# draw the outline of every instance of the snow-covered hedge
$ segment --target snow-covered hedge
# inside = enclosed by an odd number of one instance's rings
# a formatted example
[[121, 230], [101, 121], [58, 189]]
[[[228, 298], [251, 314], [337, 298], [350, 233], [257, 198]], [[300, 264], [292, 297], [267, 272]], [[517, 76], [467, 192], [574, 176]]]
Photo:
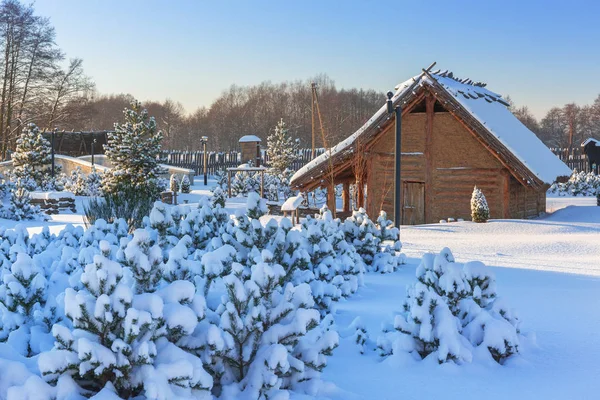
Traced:
[[434, 358], [440, 363], [451, 361], [459, 364], [471, 362], [474, 357], [491, 358], [502, 364], [508, 358], [518, 352], [521, 338], [518, 317], [501, 299], [497, 298], [495, 279], [490, 269], [480, 262], [456, 263], [450, 249], [444, 248], [439, 255], [428, 254], [424, 255], [416, 272], [417, 282], [408, 287], [406, 300], [403, 305], [403, 312], [395, 317], [393, 326], [386, 327], [377, 342], [382, 356], [408, 354], [417, 359]]
[[595, 196], [600, 194], [600, 175], [597, 175], [592, 172], [586, 173], [582, 171], [578, 173], [575, 169], [567, 182], [561, 183], [555, 183], [551, 186], [550, 191], [551, 193], [555, 193], [562, 196]]

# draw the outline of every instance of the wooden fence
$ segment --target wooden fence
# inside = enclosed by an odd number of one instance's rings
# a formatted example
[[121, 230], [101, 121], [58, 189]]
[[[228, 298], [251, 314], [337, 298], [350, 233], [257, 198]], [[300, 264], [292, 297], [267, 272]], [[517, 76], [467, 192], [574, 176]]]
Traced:
[[[171, 165], [194, 170], [198, 175], [203, 173], [204, 152], [200, 151], [191, 152], [181, 151], [163, 151], [164, 163]], [[229, 151], [227, 152], [207, 152], [207, 173], [212, 176], [218, 171], [237, 166], [241, 163], [241, 152], [235, 151]], [[291, 169], [297, 170], [306, 164], [311, 160], [311, 149], [299, 149], [297, 160], [292, 163]], [[269, 167], [269, 158], [264, 149], [261, 153], [261, 165]], [[322, 154], [325, 149], [316, 149], [316, 155]]]
[[[550, 148], [551, 151], [557, 156], [570, 168], [574, 170], [580, 171], [589, 172], [593, 169], [589, 164], [587, 156], [583, 153], [583, 149], [579, 148]], [[593, 172], [598, 173], [597, 167]]]

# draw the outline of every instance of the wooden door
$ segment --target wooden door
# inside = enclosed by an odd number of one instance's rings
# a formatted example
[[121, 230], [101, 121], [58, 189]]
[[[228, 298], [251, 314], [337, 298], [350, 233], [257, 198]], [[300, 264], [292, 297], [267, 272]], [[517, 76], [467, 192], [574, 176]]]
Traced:
[[425, 203], [424, 198], [425, 196], [424, 183], [420, 182], [403, 182], [403, 191], [402, 195], [403, 199], [402, 212], [402, 225], [408, 225], [425, 224]]

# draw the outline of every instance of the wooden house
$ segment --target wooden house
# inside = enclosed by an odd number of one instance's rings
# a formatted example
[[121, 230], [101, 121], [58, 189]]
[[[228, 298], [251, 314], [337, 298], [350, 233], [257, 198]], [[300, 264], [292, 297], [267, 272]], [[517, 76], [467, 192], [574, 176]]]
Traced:
[[588, 138], [581, 144], [583, 151], [586, 156], [588, 163], [588, 171], [592, 171], [598, 175], [600, 172], [600, 140], [592, 138]]
[[[392, 99], [393, 105], [402, 107], [401, 136], [401, 207], [403, 224], [433, 223], [450, 217], [470, 219], [470, 200], [474, 185], [479, 187], [486, 196], [490, 209], [491, 218], [525, 218], [534, 217], [545, 211], [547, 188], [557, 177], [570, 175], [570, 169], [561, 161], [528, 129], [510, 112], [501, 96], [485, 88], [485, 84], [457, 78], [450, 72], [424, 72], [397, 86]], [[382, 208], [393, 219], [395, 140], [394, 116], [383, 106], [364, 125], [348, 138], [301, 168], [291, 179], [293, 189], [308, 191], [321, 187], [328, 188], [330, 209], [334, 203], [332, 183], [343, 184], [344, 211], [350, 211], [350, 186], [354, 184], [354, 207], [365, 207], [370, 217], [376, 217]]]

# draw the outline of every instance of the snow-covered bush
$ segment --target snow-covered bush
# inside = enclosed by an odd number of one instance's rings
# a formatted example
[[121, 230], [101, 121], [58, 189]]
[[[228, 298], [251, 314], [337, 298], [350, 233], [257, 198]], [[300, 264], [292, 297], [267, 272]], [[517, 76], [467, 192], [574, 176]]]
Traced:
[[109, 223], [112, 223], [119, 219], [125, 219], [131, 230], [142, 226], [143, 218], [149, 215], [153, 205], [154, 200], [145, 193], [132, 188], [127, 188], [123, 187], [122, 191], [117, 193], [108, 192], [102, 197], [95, 197], [90, 199], [88, 203], [84, 208], [85, 220], [88, 225], [93, 225], [96, 221], [101, 219]]
[[180, 190], [180, 181], [178, 175], [174, 174], [171, 174], [169, 182], [169, 190], [175, 193], [178, 193]]
[[594, 196], [600, 194], [600, 175], [597, 175], [592, 172], [586, 173], [582, 171], [580, 172], [574, 170], [568, 181], [563, 183], [555, 183], [550, 187], [550, 192], [563, 196]]
[[515, 314], [500, 300], [496, 298], [495, 278], [489, 268], [479, 262], [470, 262], [463, 265], [455, 262], [454, 258], [449, 249], [445, 248], [437, 255], [425, 254], [416, 272], [417, 282], [407, 288], [407, 297], [403, 305], [403, 312], [395, 317], [394, 325], [384, 329], [384, 333], [378, 340], [378, 346], [383, 357], [393, 354], [410, 353], [417, 359], [433, 357], [440, 363], [451, 361], [458, 363], [471, 362], [477, 349], [487, 350], [487, 354], [499, 363], [519, 351], [519, 321]]
[[7, 211], [4, 216], [6, 218], [18, 221], [24, 220], [43, 219], [44, 216], [41, 212], [38, 206], [33, 206], [31, 203], [31, 198], [29, 193], [21, 182], [19, 177], [15, 186], [11, 191], [10, 198], [10, 204]]
[[217, 205], [219, 205], [223, 208], [225, 207], [226, 199], [225, 192], [218, 186], [213, 190], [212, 203], [213, 207]]
[[91, 171], [88, 175], [86, 185], [88, 194], [86, 195], [95, 197], [102, 196], [103, 192], [102, 191], [102, 174], [98, 172], [94, 166]]
[[44, 342], [49, 343], [46, 337], [53, 321], [54, 309], [46, 306], [47, 300], [47, 281], [44, 270], [25, 252], [16, 253], [16, 259], [9, 269], [4, 272], [0, 286], [0, 342], [7, 341], [9, 345], [23, 355], [27, 356], [39, 353], [40, 348]]
[[77, 196], [87, 196], [89, 192], [88, 191], [88, 181], [86, 176], [82, 171], [80, 167], [76, 167], [71, 173], [71, 174], [66, 180], [64, 184], [64, 189], [72, 193]]
[[153, 117], [149, 117], [147, 110], [141, 108], [141, 103], [134, 101], [129, 109], [124, 109], [125, 122], [121, 124], [115, 124], [115, 131], [107, 133], [107, 142], [104, 146], [106, 155], [112, 164], [112, 168], [103, 175], [103, 192], [113, 194], [120, 193], [130, 188], [153, 201], [158, 197], [159, 193], [163, 190], [162, 183], [158, 178], [162, 171], [159, 162], [161, 152], [162, 132], [157, 130], [156, 122]]
[[473, 222], [487, 222], [490, 217], [490, 213], [486, 198], [480, 189], [475, 186], [472, 194], [471, 203], [471, 214]]
[[205, 314], [205, 305], [203, 297], [197, 295], [193, 284], [185, 281], [177, 281], [160, 288], [154, 287], [154, 293], [140, 292], [139, 288], [147, 288], [147, 281], [138, 282], [134, 275], [133, 282], [138, 289], [137, 295], [126, 278], [127, 270], [111, 258], [111, 245], [103, 240], [99, 245], [102, 254], [96, 254], [92, 263], [86, 265], [80, 279], [80, 285], [66, 290], [64, 303], [67, 323], [53, 325], [52, 332], [56, 341], [53, 349], [40, 355], [38, 364], [41, 373], [48, 382], [55, 384], [62, 376], [71, 376], [81, 393], [94, 394], [107, 387], [122, 398], [133, 398], [139, 396], [149, 399], [165, 399], [179, 396], [189, 398], [196, 397], [211, 390], [212, 378], [204, 369], [201, 359], [178, 346], [177, 342], [186, 336], [192, 334]]
[[190, 183], [189, 176], [186, 174], [184, 174], [181, 180], [180, 186], [181, 190], [181, 193], [190, 193]]
[[236, 398], [242, 395], [248, 398], [273, 398], [283, 389], [301, 388], [310, 391], [310, 381], [316, 378], [326, 363], [325, 356], [331, 353], [338, 343], [338, 337], [335, 331], [319, 331], [320, 316], [318, 311], [312, 308], [314, 304], [309, 286], [305, 284], [294, 286], [291, 282], [281, 288], [280, 282], [284, 280], [286, 270], [280, 265], [273, 263], [273, 255], [265, 249], [253, 267], [249, 280], [242, 280], [234, 273], [225, 278], [227, 295], [222, 303], [220, 325], [224, 332], [226, 345], [222, 354], [225, 371], [222, 376], [223, 392], [226, 398]]
[[[16, 148], [12, 156], [13, 164], [14, 168], [12, 173], [16, 179], [20, 178], [25, 188], [30, 191], [35, 190], [42, 187], [44, 181], [48, 181], [51, 171], [51, 145], [42, 135], [38, 127], [34, 123], [29, 123], [25, 127], [16, 142]], [[60, 172], [60, 167], [55, 165], [55, 172]]]
[[355, 247], [357, 252], [360, 254], [368, 270], [376, 272], [387, 273], [395, 271], [399, 266], [405, 262], [405, 255], [400, 253], [401, 247], [398, 229], [393, 227], [392, 221], [388, 221], [386, 212], [381, 211], [376, 224], [368, 217], [365, 209], [361, 208], [353, 212], [352, 216], [346, 219], [342, 225], [346, 241]]

